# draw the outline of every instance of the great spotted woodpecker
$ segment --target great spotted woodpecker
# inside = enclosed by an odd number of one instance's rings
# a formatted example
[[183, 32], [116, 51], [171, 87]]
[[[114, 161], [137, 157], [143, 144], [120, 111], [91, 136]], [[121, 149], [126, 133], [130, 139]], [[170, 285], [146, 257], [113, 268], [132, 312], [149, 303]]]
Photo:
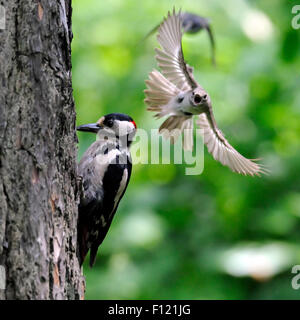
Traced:
[[[156, 59], [160, 68], [161, 72], [155, 70], [149, 73], [149, 80], [146, 80], [147, 89], [144, 91], [146, 96], [145, 102], [148, 106], [148, 110], [156, 112], [156, 118], [167, 116], [167, 118], [160, 127], [159, 131], [163, 134], [165, 138], [171, 138], [173, 142], [178, 138], [180, 132], [185, 132], [184, 149], [189, 150], [193, 150], [193, 116], [197, 115], [197, 123], [202, 130], [203, 128], [204, 141], [209, 151], [216, 160], [229, 167], [232, 171], [247, 175], [258, 175], [267, 171], [261, 165], [243, 156], [231, 146], [217, 126], [214, 116], [210, 97], [206, 91], [198, 84], [193, 75], [193, 68], [187, 65], [184, 59], [181, 42], [182, 38], [182, 24], [181, 13], [176, 13], [174, 8], [172, 15], [168, 12], [168, 17], [163, 21], [158, 30], [158, 34], [157, 39], [162, 49], [156, 49]], [[172, 135], [175, 130], [177, 135]]]
[[93, 266], [96, 258], [98, 248], [104, 239], [109, 229], [115, 213], [128, 185], [130, 179], [132, 167], [131, 158], [129, 148], [136, 131], [136, 125], [132, 118], [127, 115], [118, 113], [113, 113], [101, 117], [98, 122], [77, 127], [77, 130], [82, 131], [97, 133], [97, 141], [90, 146], [84, 154], [78, 166], [78, 173], [82, 180], [82, 194], [79, 206], [78, 235], [78, 240], [81, 265], [90, 249], [90, 266]]

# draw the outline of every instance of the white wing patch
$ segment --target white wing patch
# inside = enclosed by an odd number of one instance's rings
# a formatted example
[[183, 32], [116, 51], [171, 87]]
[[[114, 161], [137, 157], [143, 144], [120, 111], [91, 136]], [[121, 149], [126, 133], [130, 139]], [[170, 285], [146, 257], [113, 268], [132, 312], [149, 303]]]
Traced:
[[[123, 172], [123, 175], [121, 180], [120, 185], [114, 200], [114, 206], [112, 212], [115, 210], [124, 191], [125, 190], [128, 178], [128, 171], [126, 168]], [[111, 212], [110, 216], [112, 214]]]
[[95, 163], [98, 176], [97, 179], [99, 181], [102, 183], [104, 175], [107, 170], [108, 165], [113, 161], [116, 159], [117, 155], [119, 155], [122, 153], [117, 149], [111, 149], [107, 154], [99, 153], [96, 157], [96, 163]]

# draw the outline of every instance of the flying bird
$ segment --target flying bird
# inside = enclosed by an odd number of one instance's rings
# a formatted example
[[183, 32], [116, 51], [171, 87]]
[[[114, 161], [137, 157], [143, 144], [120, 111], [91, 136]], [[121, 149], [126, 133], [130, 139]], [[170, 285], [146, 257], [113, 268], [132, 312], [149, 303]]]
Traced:
[[[208, 34], [211, 46], [211, 54], [212, 64], [216, 66], [215, 55], [215, 42], [211, 26], [210, 20], [207, 18], [191, 13], [187, 12], [182, 12], [184, 13], [179, 12], [179, 18], [181, 19], [182, 23], [182, 27], [183, 33], [192, 34], [198, 33], [202, 30], [206, 30], [207, 34]], [[144, 37], [144, 41], [146, 39], [155, 32], [157, 31], [160, 26], [160, 24], [156, 26]]]
[[211, 99], [208, 93], [198, 84], [193, 75], [193, 69], [185, 62], [181, 44], [182, 38], [182, 24], [181, 13], [176, 13], [174, 8], [172, 16], [169, 11], [167, 16], [159, 26], [157, 38], [161, 48], [156, 48], [156, 59], [161, 72], [155, 70], [149, 73], [149, 79], [145, 81], [147, 89], [144, 92], [146, 97], [144, 101], [148, 106], [147, 110], [156, 112], [156, 118], [167, 117], [158, 130], [166, 138], [170, 138], [173, 144], [180, 134], [184, 131], [184, 139], [183, 148], [186, 150], [193, 150], [193, 117], [197, 116], [197, 123], [204, 132], [204, 141], [208, 150], [216, 160], [229, 167], [232, 171], [246, 175], [258, 175], [265, 172], [264, 168], [253, 160], [247, 159], [231, 146], [217, 126], [213, 112]]
[[81, 265], [90, 249], [90, 259], [89, 263], [92, 268], [95, 261], [98, 249], [105, 237], [109, 229], [116, 211], [129, 183], [132, 168], [131, 157], [129, 148], [136, 131], [136, 124], [130, 116], [124, 114], [112, 113], [102, 117], [95, 123], [84, 125], [77, 127], [78, 131], [92, 132], [97, 134], [97, 141], [92, 144], [84, 154], [78, 166], [78, 173], [82, 180], [82, 194], [79, 206], [78, 239], [80, 260]]

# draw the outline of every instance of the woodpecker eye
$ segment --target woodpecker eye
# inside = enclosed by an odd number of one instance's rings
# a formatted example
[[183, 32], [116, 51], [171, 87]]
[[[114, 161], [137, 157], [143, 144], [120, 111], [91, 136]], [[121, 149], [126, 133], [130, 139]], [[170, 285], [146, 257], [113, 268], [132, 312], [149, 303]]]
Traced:
[[114, 122], [114, 121], [110, 119], [110, 121], [109, 119], [106, 123], [107, 126], [111, 128], [113, 126]]
[[200, 95], [196, 94], [194, 98], [194, 102], [198, 104], [200, 103], [202, 99]]
[[177, 102], [180, 103], [184, 100], [184, 97], [178, 97]]

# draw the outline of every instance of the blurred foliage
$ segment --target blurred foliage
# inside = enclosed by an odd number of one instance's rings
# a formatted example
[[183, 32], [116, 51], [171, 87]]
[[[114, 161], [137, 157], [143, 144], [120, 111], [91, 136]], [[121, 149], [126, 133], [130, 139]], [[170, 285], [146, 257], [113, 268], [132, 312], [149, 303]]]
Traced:
[[[108, 235], [100, 249], [95, 267], [91, 270], [86, 263], [84, 269], [87, 281], [86, 299], [299, 299], [300, 292], [291, 288], [291, 269], [294, 264], [300, 264], [300, 147], [300, 90], [299, 66], [300, 32], [291, 28], [291, 11], [294, 1], [274, 0], [271, 5], [267, 1], [225, 0], [195, 1], [81, 0], [73, 0], [73, 82], [78, 124], [93, 122], [106, 113], [121, 112], [132, 116], [139, 127], [149, 130], [160, 125], [146, 109], [143, 100], [144, 80], [156, 65], [154, 48], [158, 46], [155, 35], [141, 43], [145, 34], [159, 22], [173, 6], [211, 18], [217, 46], [217, 67], [211, 66], [209, 39], [205, 32], [184, 36], [183, 43], [186, 60], [195, 67], [196, 77], [211, 96], [217, 122], [232, 144], [244, 155], [251, 158], [261, 158], [271, 171], [271, 175], [258, 178], [245, 177], [234, 173], [214, 160], [205, 150], [205, 171], [199, 176], [186, 176], [184, 165], [135, 165], [128, 189], [120, 205]], [[79, 133], [79, 158], [96, 136]]]

